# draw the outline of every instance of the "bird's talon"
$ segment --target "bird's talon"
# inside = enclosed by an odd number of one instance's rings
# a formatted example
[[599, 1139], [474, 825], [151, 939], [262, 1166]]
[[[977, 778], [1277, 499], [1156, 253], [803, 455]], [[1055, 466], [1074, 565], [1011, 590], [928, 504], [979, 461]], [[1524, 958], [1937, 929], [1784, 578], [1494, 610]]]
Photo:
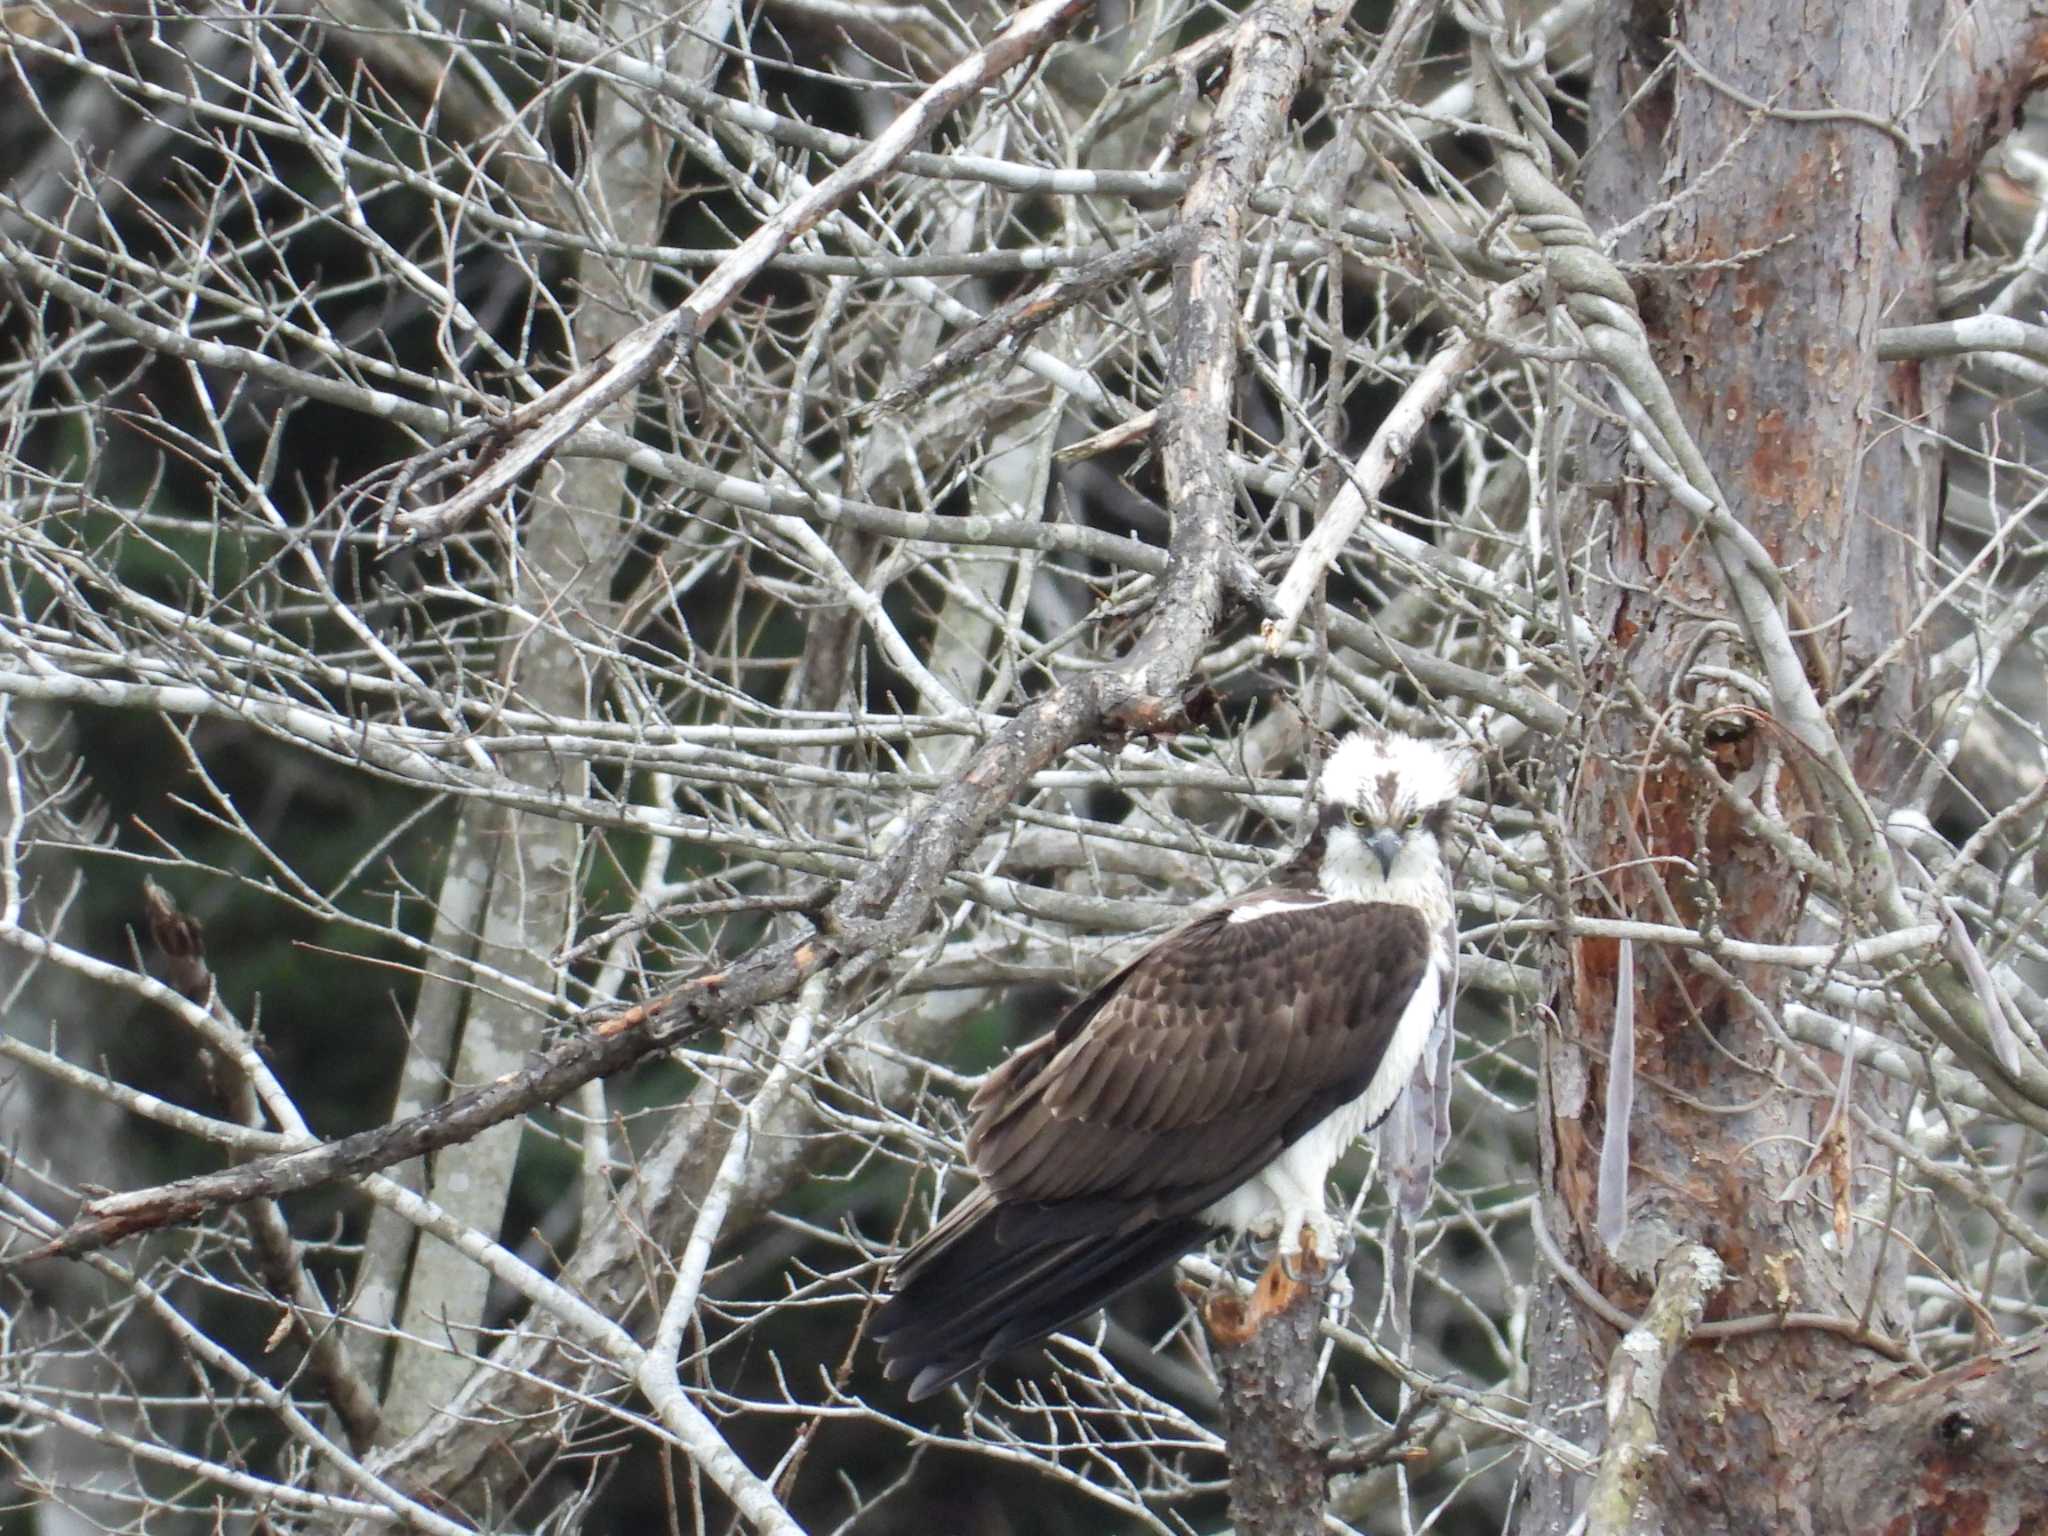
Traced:
[[1340, 1266], [1334, 1270], [1325, 1300], [1326, 1316], [1331, 1324], [1341, 1326], [1350, 1314], [1355, 1295], [1348, 1268]]
[[1238, 1233], [1223, 1257], [1223, 1267], [1245, 1281], [1254, 1281], [1275, 1262], [1278, 1256], [1278, 1236], [1261, 1237], [1250, 1231]]

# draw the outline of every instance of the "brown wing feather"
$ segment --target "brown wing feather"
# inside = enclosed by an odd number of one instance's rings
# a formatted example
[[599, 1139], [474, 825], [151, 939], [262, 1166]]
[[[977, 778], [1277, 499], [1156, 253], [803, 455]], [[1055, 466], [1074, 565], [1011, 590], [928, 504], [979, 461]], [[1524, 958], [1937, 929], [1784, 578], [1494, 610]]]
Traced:
[[1431, 936], [1414, 908], [1341, 901], [1232, 924], [1228, 912], [1283, 893], [1258, 891], [1169, 935], [1075, 1007], [1049, 1035], [1017, 1052], [977, 1093], [969, 1153], [990, 1194], [1004, 1203], [1114, 1199], [1136, 1220], [1187, 1213], [1235, 1187], [1325, 1114], [1363, 1092], [1425, 967]]

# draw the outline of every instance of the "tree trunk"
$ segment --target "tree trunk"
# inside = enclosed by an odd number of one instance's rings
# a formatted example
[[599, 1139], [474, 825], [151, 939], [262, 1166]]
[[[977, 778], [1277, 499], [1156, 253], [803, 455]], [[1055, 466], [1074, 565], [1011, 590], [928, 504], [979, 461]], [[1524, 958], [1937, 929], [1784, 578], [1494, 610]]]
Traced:
[[[1876, 361], [1876, 329], [1934, 316], [1934, 262], [1956, 250], [1962, 211], [1958, 189], [2016, 86], [1968, 72], [1972, 57], [2004, 70], [2010, 62], [1955, 40], [1947, 8], [1899, 3], [1702, 4], [1603, 8], [1597, 27], [1586, 201], [1596, 230], [1644, 217], [1614, 254], [1633, 267], [1637, 299], [1663, 372], [1736, 517], [1779, 563], [1805, 673], [1880, 817], [1913, 751], [1921, 558], [1937, 504], [1947, 369]], [[1615, 1256], [1594, 1231], [1610, 1047], [1617, 1016], [1618, 940], [1579, 935], [1566, 945], [1545, 1057], [1540, 1150], [1547, 1222], [1567, 1263], [1623, 1313], [1643, 1311], [1656, 1261], [1681, 1239], [1712, 1247], [1728, 1271], [1706, 1319], [1807, 1317], [1807, 1322], [1695, 1344], [1674, 1361], [1663, 1388], [1662, 1457], [1637, 1520], [1690, 1534], [1816, 1530], [1816, 1449], [1852, 1400], [1897, 1367], [1855, 1336], [1859, 1320], [1883, 1336], [1899, 1324], [1901, 1243], [1880, 1241], [1889, 1168], [1833, 1108], [1830, 1082], [1786, 1068], [1775, 1023], [1789, 971], [1636, 947], [1628, 1231]], [[1834, 865], [1837, 839], [1812, 762], [1735, 674], [1755, 674], [1725, 574], [1692, 515], [1656, 488], [1611, 429], [1598, 428], [1580, 448], [1598, 492], [1581, 610], [1604, 644], [1588, 663], [1584, 754], [1566, 782], [1576, 913], [1589, 920], [1638, 919], [1749, 940], [1829, 939], [1796, 859], [1746, 828], [1729, 799], [1746, 801]], [[1601, 1438], [1601, 1380], [1618, 1333], [1553, 1279], [1535, 1327], [1537, 1396], [1552, 1427], [1584, 1444]], [[1585, 1486], [1552, 1473], [1533, 1491], [1531, 1529], [1568, 1527]], [[1891, 1086], [1869, 1071], [1852, 1077], [1849, 1105], [1889, 1119]]]

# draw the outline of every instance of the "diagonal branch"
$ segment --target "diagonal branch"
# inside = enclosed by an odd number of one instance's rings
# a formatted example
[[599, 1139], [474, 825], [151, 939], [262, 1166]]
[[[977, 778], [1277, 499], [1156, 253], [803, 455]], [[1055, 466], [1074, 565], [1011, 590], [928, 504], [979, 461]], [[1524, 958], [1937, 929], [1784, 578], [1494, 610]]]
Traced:
[[[1187, 540], [1198, 558], [1223, 559], [1238, 484], [1227, 455], [1238, 372], [1238, 309], [1246, 215], [1252, 191], [1286, 128], [1287, 114], [1309, 69], [1333, 42], [1347, 10], [1309, 0], [1275, 0], [1252, 12], [1234, 36], [1230, 72], [1183, 207], [1183, 223], [1193, 231], [1193, 247], [1177, 271], [1172, 389], [1160, 407], [1160, 451], [1178, 544]], [[1223, 1350], [1233, 1520], [1247, 1536], [1321, 1529], [1323, 1501], [1321, 1454], [1312, 1442], [1320, 1287], [1309, 1286], [1290, 1298], [1292, 1309], [1252, 1318], [1236, 1343]], [[1179, 573], [1169, 566], [1167, 608]]]
[[840, 894], [817, 920], [823, 934], [766, 943], [725, 970], [693, 979], [671, 994], [640, 1004], [553, 1049], [528, 1067], [403, 1121], [254, 1160], [217, 1172], [88, 1201], [61, 1235], [14, 1262], [94, 1252], [135, 1233], [191, 1222], [212, 1209], [298, 1192], [368, 1173], [472, 1138], [487, 1128], [559, 1099], [591, 1079], [618, 1072], [686, 1038], [722, 1028], [763, 1005], [788, 996], [821, 969], [857, 958], [884, 959], [920, 932], [941, 886], [999, 813], [1021, 795], [1030, 777], [1072, 746], [1096, 737], [1170, 733], [1185, 724], [1179, 707], [1159, 695], [1192, 667], [1221, 607], [1223, 545], [1204, 564], [1186, 564], [1187, 602], [1164, 604], [1145, 642], [1127, 664], [1078, 680], [1037, 699], [989, 741], [910, 824], [892, 851]]
[[1183, 253], [1187, 226], [1177, 223], [1091, 260], [1004, 303], [866, 408], [871, 417], [902, 410], [965, 371], [977, 360], [1000, 347], [1019, 349], [1041, 328], [1074, 306], [1122, 283], [1165, 265]]
[[[1827, 659], [1813, 649], [1813, 627], [1788, 589], [1776, 561], [1734, 514], [1650, 350], [1633, 291], [1592, 230], [1584, 210], [1559, 184], [1542, 155], [1540, 123], [1509, 92], [1518, 65], [1501, 53], [1505, 32], [1495, 5], [1492, 27], [1475, 26], [1473, 75], [1483, 119], [1500, 134], [1498, 161], [1509, 201], [1521, 222], [1540, 240], [1544, 267], [1561, 292], [1566, 309], [1611, 384], [1641, 464], [1698, 523], [1715, 557], [1769, 693], [1772, 716], [1817, 765], [1816, 783], [1833, 813], [1826, 831], [1840, 838], [1879, 922], [1892, 930], [1914, 926], [1920, 915], [1904, 893], [1882, 820], [1863, 791], [1833, 722], [1844, 700], [1821, 701], [1829, 681]], [[1900, 978], [1898, 994], [1936, 1037], [1952, 1048], [2016, 1116], [2025, 1117], [2024, 1103], [2048, 1101], [2048, 1069], [2030, 1061], [2014, 1072], [1998, 1055], [1991, 1026], [1973, 990], [1952, 966]]]
[[618, 340], [609, 352], [493, 425], [476, 474], [448, 500], [395, 516], [392, 528], [409, 541], [442, 537], [506, 494], [567, 440], [654, 374], [686, 359], [696, 340], [781, 251], [833, 211], [895, 166], [962, 104], [1021, 63], [1037, 57], [1087, 9], [1091, 0], [1040, 0], [1013, 15], [995, 37], [944, 74], [876, 138], [837, 171], [776, 212], [725, 258], [683, 303]]
[[1616, 1348], [1609, 1369], [1607, 1400], [1609, 1436], [1586, 1504], [1586, 1536], [1618, 1536], [1631, 1529], [1655, 1460], [1664, 1453], [1658, 1444], [1658, 1415], [1666, 1372], [1699, 1323], [1707, 1300], [1723, 1281], [1723, 1266], [1717, 1254], [1700, 1244], [1685, 1244], [1674, 1249], [1661, 1263], [1655, 1293], [1641, 1323], [1627, 1333]]

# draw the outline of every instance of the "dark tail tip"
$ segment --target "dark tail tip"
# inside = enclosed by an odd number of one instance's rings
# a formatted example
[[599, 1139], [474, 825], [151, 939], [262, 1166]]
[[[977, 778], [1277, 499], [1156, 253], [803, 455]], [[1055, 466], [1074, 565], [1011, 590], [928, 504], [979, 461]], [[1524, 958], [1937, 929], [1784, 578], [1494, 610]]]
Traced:
[[1023, 1212], [1013, 1208], [959, 1235], [944, 1253], [923, 1267], [877, 1312], [873, 1326], [889, 1380], [911, 1379], [907, 1399], [919, 1403], [1014, 1351], [1036, 1344], [1088, 1314], [1203, 1240], [1208, 1228], [1192, 1217], [1147, 1225], [1126, 1233], [1105, 1233], [1098, 1228], [1076, 1236], [1060, 1232], [1056, 1211]]

